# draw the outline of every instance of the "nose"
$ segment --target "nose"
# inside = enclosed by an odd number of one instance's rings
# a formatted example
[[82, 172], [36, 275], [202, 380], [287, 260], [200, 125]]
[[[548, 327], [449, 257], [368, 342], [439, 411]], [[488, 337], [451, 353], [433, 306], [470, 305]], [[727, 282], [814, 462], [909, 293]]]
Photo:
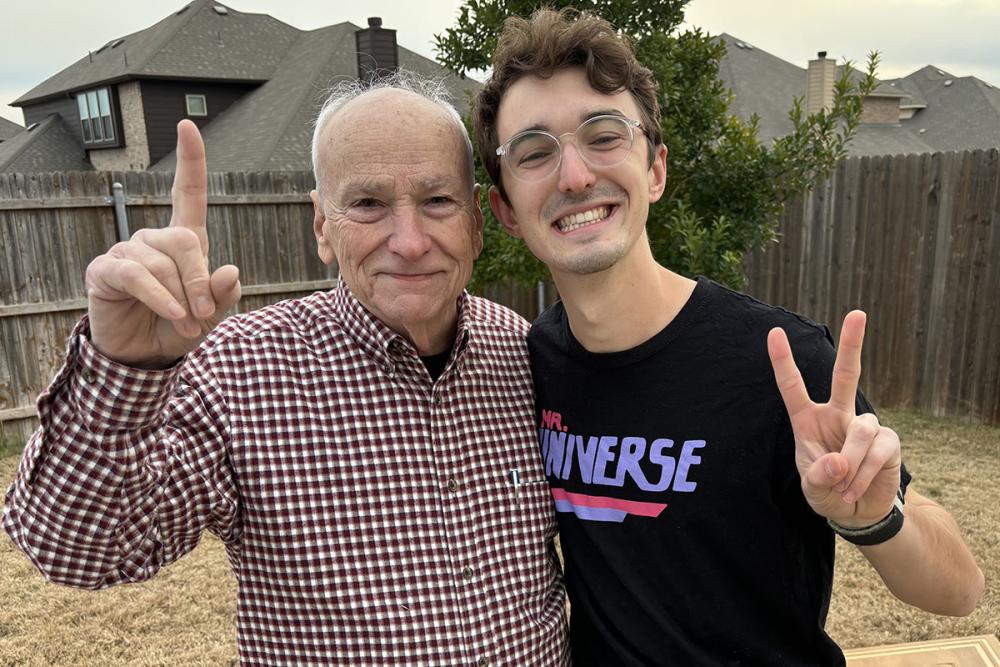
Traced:
[[388, 241], [388, 249], [392, 252], [407, 260], [417, 260], [429, 251], [432, 246], [432, 241], [425, 228], [425, 222], [414, 207], [407, 206], [400, 209], [394, 216], [394, 227]]
[[596, 177], [590, 167], [584, 160], [574, 141], [568, 141], [563, 146], [561, 163], [559, 167], [559, 190], [565, 192], [582, 192], [595, 183]]

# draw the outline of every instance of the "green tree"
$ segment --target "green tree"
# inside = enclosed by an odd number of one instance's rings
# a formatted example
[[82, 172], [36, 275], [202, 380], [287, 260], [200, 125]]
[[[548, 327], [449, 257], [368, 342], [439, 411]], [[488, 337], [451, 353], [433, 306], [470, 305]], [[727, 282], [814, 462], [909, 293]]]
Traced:
[[[866, 73], [858, 73], [846, 62], [835, 85], [833, 106], [827, 111], [806, 115], [798, 98], [789, 113], [794, 130], [766, 147], [758, 138], [756, 117], [748, 123], [728, 113], [731, 94], [718, 79], [719, 59], [725, 55], [725, 45], [699, 29], [680, 31], [687, 0], [590, 0], [571, 2], [564, 0], [464, 0], [455, 25], [435, 37], [439, 61], [460, 74], [487, 70], [505, 17], [513, 15], [528, 16], [541, 5], [558, 9], [569, 6], [601, 15], [631, 40], [640, 61], [652, 70], [660, 89], [664, 140], [669, 150], [667, 193], [651, 210], [646, 229], [655, 255], [661, 263], [687, 276], [702, 274], [739, 289], [745, 283], [741, 260], [747, 253], [774, 240], [781, 213], [788, 201], [828, 176], [846, 152], [846, 143], [854, 135], [861, 115], [863, 97], [874, 89], [878, 53], [870, 54]], [[509, 276], [528, 286], [548, 276], [546, 270], [518, 240], [510, 238], [490, 215], [485, 195], [482, 204], [487, 213], [486, 246], [473, 275], [474, 290]], [[477, 165], [480, 182], [489, 182], [484, 169]]]

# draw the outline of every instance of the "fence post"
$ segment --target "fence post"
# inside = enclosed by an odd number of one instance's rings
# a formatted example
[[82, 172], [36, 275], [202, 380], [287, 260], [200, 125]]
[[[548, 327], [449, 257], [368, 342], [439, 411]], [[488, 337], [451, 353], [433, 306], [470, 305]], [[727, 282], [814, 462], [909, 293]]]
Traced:
[[123, 187], [121, 183], [115, 182], [112, 186], [118, 240], [121, 242], [127, 241], [130, 237], [127, 213], [125, 205], [125, 198], [123, 192]]

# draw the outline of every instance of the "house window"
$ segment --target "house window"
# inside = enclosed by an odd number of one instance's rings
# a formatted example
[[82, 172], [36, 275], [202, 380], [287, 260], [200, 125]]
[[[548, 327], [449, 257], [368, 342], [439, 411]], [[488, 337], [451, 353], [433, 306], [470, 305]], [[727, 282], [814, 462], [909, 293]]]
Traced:
[[86, 144], [103, 144], [112, 143], [116, 141], [111, 109], [110, 92], [106, 86], [98, 89], [82, 92], [77, 95], [77, 99], [84, 142]]
[[207, 104], [205, 95], [186, 95], [186, 101], [187, 115], [192, 116], [207, 116]]

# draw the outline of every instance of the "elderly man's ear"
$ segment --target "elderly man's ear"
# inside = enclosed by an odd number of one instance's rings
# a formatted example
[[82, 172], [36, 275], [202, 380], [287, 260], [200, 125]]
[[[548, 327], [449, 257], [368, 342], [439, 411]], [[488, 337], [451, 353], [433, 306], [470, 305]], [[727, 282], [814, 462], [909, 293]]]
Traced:
[[496, 218], [508, 233], [514, 237], [519, 238], [523, 237], [519, 228], [519, 224], [510, 205], [505, 202], [497, 187], [491, 186], [488, 193], [490, 206], [493, 213]]
[[325, 233], [326, 216], [317, 191], [315, 189], [310, 192], [310, 197], [314, 207], [313, 231], [316, 238], [318, 254], [320, 258], [326, 265], [330, 265], [335, 259], [335, 253]]

